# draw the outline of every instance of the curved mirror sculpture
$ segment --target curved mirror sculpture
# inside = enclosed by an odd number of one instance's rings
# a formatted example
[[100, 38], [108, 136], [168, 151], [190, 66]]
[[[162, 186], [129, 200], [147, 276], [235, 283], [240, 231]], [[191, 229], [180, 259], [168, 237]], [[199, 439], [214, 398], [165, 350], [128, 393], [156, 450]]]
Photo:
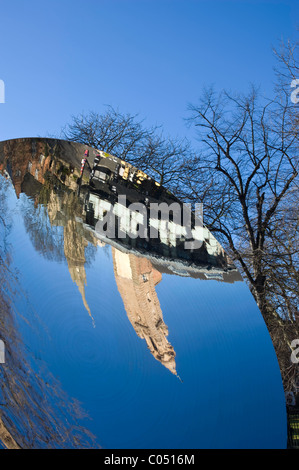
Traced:
[[285, 401], [279, 367], [269, 334], [252, 295], [235, 267], [215, 238], [203, 225], [200, 204], [194, 212], [141, 171], [111, 155], [79, 144], [53, 139], [27, 138], [0, 142], [0, 225], [1, 231], [0, 348], [0, 440], [2, 448], [103, 448], [112, 449], [282, 448], [286, 446], [286, 422]]

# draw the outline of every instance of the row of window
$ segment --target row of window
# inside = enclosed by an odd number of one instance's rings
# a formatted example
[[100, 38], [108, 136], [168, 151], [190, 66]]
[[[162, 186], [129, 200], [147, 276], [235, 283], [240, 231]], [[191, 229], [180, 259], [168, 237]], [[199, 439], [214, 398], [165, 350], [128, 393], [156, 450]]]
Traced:
[[[39, 163], [42, 165], [44, 161], [45, 157], [42, 153], [39, 158]], [[28, 164], [27, 170], [31, 173], [32, 169], [32, 163], [30, 160]], [[21, 177], [21, 170], [19, 169], [17, 169], [15, 173], [15, 177]], [[39, 171], [37, 168], [35, 171], [35, 178], [38, 179]], [[52, 159], [49, 166], [51, 168], [52, 163]]]

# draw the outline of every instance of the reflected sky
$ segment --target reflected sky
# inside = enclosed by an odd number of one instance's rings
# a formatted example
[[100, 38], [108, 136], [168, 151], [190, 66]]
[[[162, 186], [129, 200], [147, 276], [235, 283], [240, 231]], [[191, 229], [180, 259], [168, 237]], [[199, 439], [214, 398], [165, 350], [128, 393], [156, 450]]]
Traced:
[[[6, 292], [14, 307], [14, 328], [23, 346], [23, 353], [33, 373], [46, 382], [50, 376], [55, 378], [56, 396], [51, 394], [43, 406], [49, 406], [54, 431], [64, 435], [71, 403], [80, 403], [80, 415], [76, 422], [83, 434], [91, 432], [94, 437], [78, 447], [134, 448], [284, 448], [286, 444], [286, 424], [284, 395], [277, 359], [265, 324], [248, 288], [229, 259], [211, 235], [205, 232], [205, 246], [183, 258], [180, 243], [164, 245], [160, 238], [154, 243], [128, 239], [112, 240], [97, 232], [94, 210], [92, 220], [85, 209], [90, 201], [108, 201], [114, 207], [112, 186], [117, 187], [114, 173], [109, 181], [104, 182], [110, 197], [105, 197], [102, 186], [90, 188], [90, 174], [83, 175], [80, 196], [77, 191], [82, 159], [86, 147], [42, 139], [0, 143], [1, 184], [8, 184], [10, 189], [5, 191], [6, 213], [11, 222], [6, 238], [6, 247], [10, 254], [10, 266], [17, 274], [20, 290], [15, 296]], [[5, 423], [8, 431], [20, 445], [37, 448], [52, 445], [20, 438], [40, 424], [33, 414], [30, 429], [23, 423], [13, 426], [14, 413], [11, 409]], [[127, 169], [116, 168], [121, 178], [120, 184], [133, 194], [133, 186], [122, 181]], [[138, 189], [141, 200], [154, 192], [142, 188], [143, 181]], [[62, 437], [60, 447], [74, 447], [76, 437], [65, 442]], [[96, 152], [90, 148], [91, 168]], [[2, 421], [8, 411], [0, 405]], [[65, 161], [65, 166], [60, 172], [58, 162]], [[162, 199], [165, 195], [158, 187], [158, 197]]]

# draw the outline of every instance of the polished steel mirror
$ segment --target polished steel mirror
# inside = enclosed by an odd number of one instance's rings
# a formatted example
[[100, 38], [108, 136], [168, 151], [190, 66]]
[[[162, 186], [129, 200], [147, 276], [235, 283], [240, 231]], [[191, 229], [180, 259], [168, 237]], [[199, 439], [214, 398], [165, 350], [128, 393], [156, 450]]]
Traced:
[[246, 283], [215, 237], [205, 228], [200, 204], [194, 209], [183, 203], [137, 168], [105, 152], [72, 142], [42, 138], [25, 138], [0, 142], [1, 260], [0, 318], [1, 360], [0, 413], [0, 446], [12, 448], [70, 448], [101, 447], [109, 449], [138, 449], [265, 448], [286, 447], [286, 421], [285, 400], [277, 358], [264, 321]]

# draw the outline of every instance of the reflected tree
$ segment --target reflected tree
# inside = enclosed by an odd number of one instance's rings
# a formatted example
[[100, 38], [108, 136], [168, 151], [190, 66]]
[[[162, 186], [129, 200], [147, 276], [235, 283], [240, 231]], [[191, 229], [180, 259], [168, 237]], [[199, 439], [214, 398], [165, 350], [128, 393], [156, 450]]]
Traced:
[[[57, 183], [49, 178], [41, 189], [35, 199], [26, 197], [22, 198], [22, 213], [25, 228], [36, 251], [42, 254], [46, 259], [59, 262], [66, 262], [64, 247], [64, 227], [71, 221], [77, 226], [75, 219], [82, 216], [82, 205], [79, 201], [74, 192], [70, 191], [60, 183], [60, 187], [57, 188]], [[94, 260], [96, 252], [96, 248], [90, 237], [86, 234], [87, 241], [85, 249], [85, 261], [86, 265], [90, 265]]]
[[[79, 424], [84, 415], [78, 403], [64, 393], [59, 382], [50, 374], [40, 360], [36, 362], [25, 347], [19, 334], [18, 325], [22, 317], [16, 308], [18, 295], [26, 296], [18, 280], [18, 276], [12, 266], [9, 242], [9, 233], [13, 218], [7, 203], [9, 196], [10, 185], [0, 175], [0, 201], [2, 210], [0, 216], [1, 243], [0, 250], [0, 326], [1, 338], [5, 345], [5, 363], [0, 365], [0, 440], [5, 448], [83, 448], [98, 447], [94, 438], [89, 431]], [[23, 312], [23, 319], [28, 324], [34, 325], [37, 320], [32, 312], [28, 312], [28, 319]]]

